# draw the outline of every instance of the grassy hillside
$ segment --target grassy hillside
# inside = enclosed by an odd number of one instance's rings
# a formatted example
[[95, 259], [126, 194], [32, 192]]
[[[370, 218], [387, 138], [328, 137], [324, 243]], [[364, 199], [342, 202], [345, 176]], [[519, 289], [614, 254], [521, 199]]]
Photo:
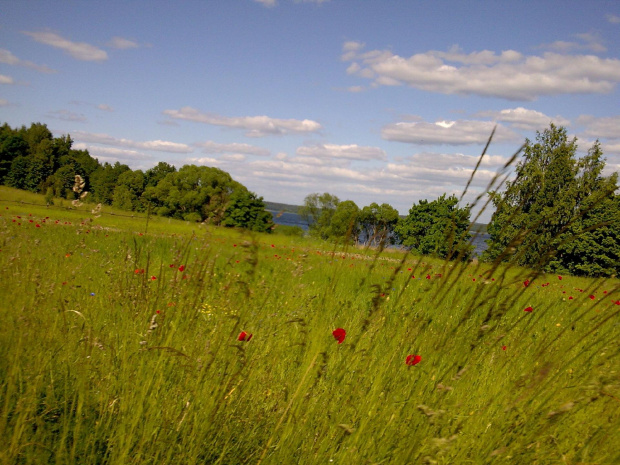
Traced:
[[106, 463], [310, 464], [503, 463], [620, 463], [620, 341], [620, 290], [618, 281], [537, 275], [523, 269], [446, 263], [390, 251], [353, 249], [284, 236], [257, 235], [159, 218], [147, 218], [106, 209], [97, 218], [86, 205], [78, 210], [45, 206], [41, 197], [0, 187], [0, 463]]

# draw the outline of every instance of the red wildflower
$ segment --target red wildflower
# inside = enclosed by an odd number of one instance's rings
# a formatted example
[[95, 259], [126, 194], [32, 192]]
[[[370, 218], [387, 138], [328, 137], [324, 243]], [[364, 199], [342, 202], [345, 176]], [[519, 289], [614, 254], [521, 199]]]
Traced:
[[238, 341], [243, 341], [247, 342], [250, 341], [253, 336], [253, 334], [248, 334], [247, 332], [243, 331], [238, 335]]
[[426, 277], [426, 279], [431, 279], [431, 278], [430, 274], [427, 274]]
[[504, 345], [502, 346], [502, 350], [506, 351], [507, 347], [508, 346]]
[[151, 276], [151, 278], [149, 278], [153, 281], [157, 279], [156, 276]]
[[40, 228], [40, 224], [38, 224], [34, 225], [38, 228]]
[[558, 278], [560, 280], [564, 279], [563, 278], [563, 277], [559, 275]]
[[615, 305], [620, 305], [620, 300], [617, 300], [613, 303], [615, 303]]
[[534, 309], [530, 306], [526, 308], [523, 310], [526, 312], [532, 312], [533, 310]]
[[527, 278], [523, 283], [525, 287], [528, 287], [530, 283], [530, 282]]
[[181, 272], [183, 272], [185, 270], [185, 266], [183, 265], [182, 265], [177, 269]]
[[590, 295], [589, 297], [592, 301], [593, 299], [594, 301], [595, 297], [594, 295]]
[[345, 339], [346, 335], [346, 331], [342, 328], [336, 328], [332, 333], [334, 337], [338, 342], [338, 344], [341, 344]]
[[569, 296], [569, 300], [573, 300], [573, 296]]
[[174, 268], [175, 266], [175, 264], [173, 263], [169, 265], [170, 268]]
[[410, 366], [413, 366], [419, 363], [421, 363], [420, 362], [422, 358], [420, 355], [415, 355], [411, 354], [406, 357], [406, 364]]

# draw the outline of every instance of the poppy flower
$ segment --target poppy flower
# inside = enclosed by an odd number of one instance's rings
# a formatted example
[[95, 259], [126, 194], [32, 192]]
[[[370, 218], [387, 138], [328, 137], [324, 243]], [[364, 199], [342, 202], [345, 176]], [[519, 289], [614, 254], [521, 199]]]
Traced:
[[179, 272], [183, 272], [185, 270], [185, 266], [183, 265], [181, 265], [178, 269]]
[[620, 305], [620, 300], [617, 300], [613, 303], [616, 305]]
[[526, 312], [532, 312], [533, 310], [534, 309], [530, 306], [526, 308], [523, 310]]
[[331, 333], [338, 342], [338, 344], [341, 344], [345, 339], [346, 335], [346, 331], [342, 328], [337, 328]]
[[589, 297], [592, 301], [593, 299], [594, 301], [595, 297], [594, 295], [590, 295]]
[[506, 351], [507, 350], [507, 346], [505, 345], [503, 345], [502, 348], [502, 350]]
[[250, 341], [253, 336], [253, 334], [248, 334], [247, 332], [243, 331], [238, 335], [238, 341], [243, 341], [247, 342]]
[[563, 278], [563, 277], [559, 275], [558, 278], [560, 280], [564, 279]]
[[406, 357], [406, 364], [410, 366], [413, 366], [419, 363], [421, 363], [420, 362], [422, 358], [420, 355], [415, 355], [411, 354]]
[[526, 279], [523, 283], [524, 285], [524, 287], [528, 287], [530, 283], [530, 281]]

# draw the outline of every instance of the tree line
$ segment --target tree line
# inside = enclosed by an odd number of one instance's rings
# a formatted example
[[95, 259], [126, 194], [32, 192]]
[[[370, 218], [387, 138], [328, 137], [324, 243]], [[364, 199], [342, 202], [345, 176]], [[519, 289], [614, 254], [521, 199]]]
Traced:
[[[535, 141], [526, 140], [523, 157], [516, 167], [514, 180], [507, 182], [505, 189], [489, 192], [495, 211], [488, 226], [488, 248], [480, 259], [496, 263], [508, 262], [544, 271], [593, 276], [617, 276], [620, 269], [620, 196], [618, 192], [618, 172], [604, 177], [605, 160], [598, 140], [581, 159], [577, 157], [577, 139], [569, 140], [565, 128], [552, 125], [538, 134]], [[178, 169], [163, 161], [147, 171], [133, 170], [121, 163], [100, 163], [85, 150], [76, 150], [69, 135], [54, 138], [45, 124], [33, 123], [30, 127], [12, 128], [5, 123], [0, 129], [0, 184], [45, 194], [49, 201], [55, 198], [76, 199], [73, 189], [76, 175], [80, 175], [88, 195], [85, 200], [126, 210], [151, 213], [191, 221], [205, 221], [216, 225], [245, 228], [261, 232], [271, 232], [274, 226], [271, 214], [266, 211], [263, 199], [233, 179], [227, 172], [213, 167], [186, 165]], [[416, 254], [466, 260], [471, 257], [471, 205], [460, 206], [456, 196], [444, 194], [434, 201], [422, 200], [412, 206], [407, 216], [401, 218], [392, 205], [373, 203], [360, 209], [351, 199], [343, 201], [329, 193], [313, 193], [306, 197], [299, 213], [309, 224], [310, 234], [321, 239], [356, 242], [374, 246], [400, 244]]]
[[69, 135], [54, 137], [45, 124], [33, 123], [30, 127], [12, 128], [6, 123], [0, 129], [0, 183], [12, 187], [44, 194], [48, 202], [53, 202], [53, 197], [71, 200], [77, 198], [73, 189], [76, 174], [84, 181], [83, 191], [88, 193], [84, 201], [113, 206], [128, 211], [145, 212], [190, 221], [205, 221], [216, 225], [239, 227], [261, 232], [271, 232], [273, 225], [271, 214], [266, 211], [263, 199], [232, 178], [227, 172], [213, 167], [186, 165], [179, 169], [165, 162], [160, 162], [150, 170], [131, 170], [129, 166], [119, 163], [100, 163], [85, 150], [72, 149], [73, 141]]

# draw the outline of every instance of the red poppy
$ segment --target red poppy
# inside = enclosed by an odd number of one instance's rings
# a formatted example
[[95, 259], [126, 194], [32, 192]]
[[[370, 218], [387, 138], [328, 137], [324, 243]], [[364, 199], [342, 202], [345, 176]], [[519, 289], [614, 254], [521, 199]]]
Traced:
[[525, 287], [528, 287], [530, 283], [530, 282], [527, 278], [523, 283]]
[[411, 354], [406, 357], [406, 364], [410, 366], [413, 366], [421, 362], [422, 357], [419, 355], [415, 355]]
[[563, 277], [559, 275], [558, 278], [560, 280], [564, 279], [563, 278]]
[[183, 265], [182, 265], [178, 268], [179, 272], [183, 272], [185, 270], [185, 266]]
[[429, 279], [430, 281], [431, 277], [430, 274], [427, 274], [426, 279]]
[[534, 309], [530, 306], [526, 308], [523, 310], [526, 312], [532, 312], [533, 310]]
[[238, 341], [243, 341], [247, 342], [250, 341], [253, 336], [253, 334], [248, 334], [247, 332], [243, 331], [238, 335]]
[[151, 276], [151, 278], [149, 278], [153, 281], [157, 279], [156, 276]]
[[594, 301], [595, 297], [594, 295], [590, 295], [589, 297], [592, 301], [593, 299]]
[[175, 266], [175, 264], [170, 264], [169, 266], [170, 268], [174, 268]]
[[503, 347], [502, 345], [502, 350], [506, 351], [507, 347], [505, 344]]
[[346, 335], [346, 331], [342, 328], [336, 328], [332, 333], [334, 337], [338, 342], [338, 344], [341, 344], [345, 339]]
[[615, 305], [620, 305], [620, 300], [617, 300], [613, 303], [615, 303]]

